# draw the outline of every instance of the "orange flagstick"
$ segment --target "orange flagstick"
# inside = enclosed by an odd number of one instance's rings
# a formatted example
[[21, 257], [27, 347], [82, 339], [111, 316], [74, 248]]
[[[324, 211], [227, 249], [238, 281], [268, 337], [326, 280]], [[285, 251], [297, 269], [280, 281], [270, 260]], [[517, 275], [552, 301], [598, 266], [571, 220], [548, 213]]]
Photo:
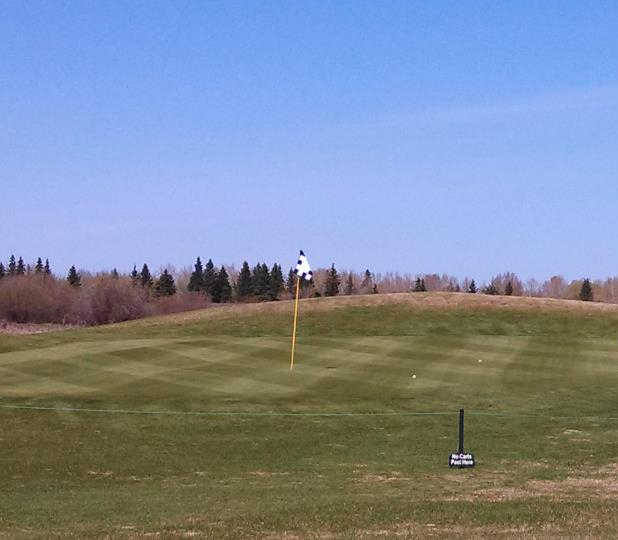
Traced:
[[294, 317], [293, 330], [292, 343], [291, 354], [290, 371], [293, 370], [294, 364], [294, 357], [296, 337], [297, 322], [298, 314], [299, 294], [301, 277], [298, 275], [297, 282], [295, 300]]

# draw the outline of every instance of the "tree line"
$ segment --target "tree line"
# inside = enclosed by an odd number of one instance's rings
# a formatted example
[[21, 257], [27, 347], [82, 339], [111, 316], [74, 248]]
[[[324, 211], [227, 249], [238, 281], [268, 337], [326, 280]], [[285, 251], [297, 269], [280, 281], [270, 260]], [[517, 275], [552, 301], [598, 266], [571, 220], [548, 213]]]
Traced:
[[10, 255], [6, 268], [2, 261], [0, 261], [0, 279], [6, 276], [10, 277], [13, 276], [21, 276], [29, 274], [33, 272], [36, 274], [47, 275], [51, 275], [51, 270], [48, 258], [43, 264], [43, 260], [39, 257], [33, 267], [25, 264], [23, 259], [21, 256], [17, 261], [14, 255]]
[[152, 314], [173, 312], [200, 308], [212, 303], [273, 301], [294, 296], [298, 282], [301, 298], [311, 297], [399, 292], [445, 291], [475, 294], [554, 297], [618, 303], [618, 278], [609, 278], [604, 281], [592, 281], [588, 278], [568, 282], [559, 275], [541, 283], [534, 280], [522, 282], [516, 274], [509, 272], [497, 275], [480, 285], [473, 279], [434, 274], [373, 273], [368, 269], [361, 273], [337, 270], [334, 263], [328, 268], [316, 268], [313, 281], [298, 280], [291, 267], [285, 276], [280, 264], [259, 262], [251, 267], [245, 260], [238, 271], [234, 266], [215, 266], [211, 258], [203, 265], [201, 257], [197, 257], [192, 269], [176, 271], [172, 268], [162, 268], [155, 276], [145, 262], [139, 271], [137, 265], [126, 275], [115, 269], [93, 275], [72, 265], [64, 277], [58, 277], [52, 271], [49, 260], [38, 257], [34, 263], [26, 264], [23, 258], [11, 255], [6, 263], [0, 261], [0, 319], [21, 322], [65, 322], [77, 324], [95, 324], [120, 321]]
[[[391, 292], [413, 292], [436, 291], [478, 293], [493, 295], [535, 296], [576, 299], [592, 301], [618, 302], [618, 278], [608, 278], [605, 282], [599, 281], [593, 282], [588, 278], [567, 283], [561, 276], [554, 276], [541, 284], [533, 279], [523, 283], [516, 274], [510, 272], [499, 274], [480, 286], [472, 279], [466, 278], [462, 280], [447, 275], [425, 274], [413, 278], [408, 274], [403, 275], [392, 273], [373, 275], [368, 269], [360, 275], [350, 271], [340, 273], [333, 263], [329, 269], [316, 269], [314, 281], [301, 283], [301, 296], [312, 297]], [[279, 299], [287, 293], [293, 293], [296, 285], [296, 277], [291, 267], [284, 281], [281, 264], [275, 263], [269, 268], [266, 263], [259, 263], [252, 267], [245, 261], [238, 272], [232, 267], [215, 267], [211, 258], [204, 266], [199, 255], [184, 289], [189, 292], [204, 293], [213, 303], [224, 303], [232, 301], [266, 301]], [[145, 262], [139, 272], [135, 264], [130, 275], [132, 283], [139, 284], [155, 296], [171, 296], [176, 294], [177, 288], [173, 273], [165, 267], [156, 278]], [[22, 258], [11, 255], [6, 265], [0, 260], [0, 278], [33, 275], [52, 275], [49, 259], [38, 258], [34, 264], [26, 264]], [[80, 287], [82, 283], [82, 275], [73, 264], [65, 277], [71, 286]], [[119, 273], [115, 267], [109, 274], [112, 278], [121, 279]]]

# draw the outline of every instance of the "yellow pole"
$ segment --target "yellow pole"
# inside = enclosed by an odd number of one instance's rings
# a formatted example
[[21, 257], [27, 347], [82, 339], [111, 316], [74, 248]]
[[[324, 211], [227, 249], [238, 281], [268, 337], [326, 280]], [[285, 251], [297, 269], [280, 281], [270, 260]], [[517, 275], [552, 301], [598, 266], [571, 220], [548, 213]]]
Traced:
[[296, 293], [295, 302], [294, 316], [293, 331], [292, 342], [291, 357], [290, 370], [292, 370], [294, 365], [294, 357], [296, 337], [297, 322], [298, 312], [299, 296], [300, 284], [301, 279], [299, 276], [297, 279]]

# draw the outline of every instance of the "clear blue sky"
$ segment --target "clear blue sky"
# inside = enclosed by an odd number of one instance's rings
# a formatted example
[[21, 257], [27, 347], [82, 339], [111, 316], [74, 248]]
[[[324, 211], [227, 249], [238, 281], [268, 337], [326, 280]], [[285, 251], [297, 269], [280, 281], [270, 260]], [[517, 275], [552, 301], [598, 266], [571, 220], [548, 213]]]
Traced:
[[485, 279], [507, 269], [538, 280], [559, 272], [568, 277], [618, 275], [618, 4], [614, 1], [423, 2], [409, 1], [226, 1], [185, 2], [3, 2], [0, 6], [0, 250], [3, 261], [13, 252], [27, 258], [50, 257], [55, 271], [64, 273], [71, 263], [95, 271], [115, 266], [127, 272], [136, 263], [190, 265], [197, 254], [220, 263], [278, 261], [288, 268], [302, 247], [314, 266], [417, 272], [442, 272]]

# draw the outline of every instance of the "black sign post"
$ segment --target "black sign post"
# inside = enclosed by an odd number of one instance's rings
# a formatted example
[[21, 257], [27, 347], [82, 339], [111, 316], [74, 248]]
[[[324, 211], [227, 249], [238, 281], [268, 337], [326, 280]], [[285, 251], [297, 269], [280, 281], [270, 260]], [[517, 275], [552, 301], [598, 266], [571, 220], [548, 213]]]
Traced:
[[449, 459], [449, 467], [454, 468], [469, 468], [475, 466], [475, 460], [473, 454], [464, 452], [464, 409], [460, 409], [459, 414], [459, 445], [458, 452], [450, 454]]

